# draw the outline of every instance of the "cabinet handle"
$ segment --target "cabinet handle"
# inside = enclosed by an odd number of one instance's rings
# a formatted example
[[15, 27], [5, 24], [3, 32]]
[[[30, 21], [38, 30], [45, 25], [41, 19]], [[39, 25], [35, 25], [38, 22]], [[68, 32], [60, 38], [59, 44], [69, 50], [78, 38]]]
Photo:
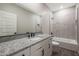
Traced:
[[36, 50], [43, 48], [41, 47], [37, 49]]
[[50, 49], [50, 44], [48, 44], [49, 46]]
[[44, 48], [42, 51], [42, 56], [44, 56]]
[[24, 54], [21, 56], [26, 56]]
[[41, 47], [39, 48], [37, 49], [39, 49], [43, 48]]

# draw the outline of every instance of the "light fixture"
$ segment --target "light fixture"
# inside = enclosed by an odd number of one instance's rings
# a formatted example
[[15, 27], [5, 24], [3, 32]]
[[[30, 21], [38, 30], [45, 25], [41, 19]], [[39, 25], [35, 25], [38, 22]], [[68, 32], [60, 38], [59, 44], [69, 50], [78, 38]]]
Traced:
[[62, 9], [63, 7], [61, 4], [60, 8]]

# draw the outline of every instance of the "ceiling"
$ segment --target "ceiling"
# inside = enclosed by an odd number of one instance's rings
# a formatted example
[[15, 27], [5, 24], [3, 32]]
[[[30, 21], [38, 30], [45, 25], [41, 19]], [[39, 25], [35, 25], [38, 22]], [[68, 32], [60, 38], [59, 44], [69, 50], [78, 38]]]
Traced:
[[73, 3], [46, 3], [46, 4], [51, 11], [56, 11], [61, 9], [70, 7], [76, 5]]
[[48, 9], [46, 5], [41, 3], [17, 3], [17, 5], [25, 9], [37, 14], [40, 15], [44, 14], [47, 10]]
[[25, 9], [37, 14], [41, 15], [48, 11], [49, 10], [53, 11], [52, 12], [56, 11], [60, 9], [66, 8], [76, 5], [73, 3], [17, 3], [17, 5]]

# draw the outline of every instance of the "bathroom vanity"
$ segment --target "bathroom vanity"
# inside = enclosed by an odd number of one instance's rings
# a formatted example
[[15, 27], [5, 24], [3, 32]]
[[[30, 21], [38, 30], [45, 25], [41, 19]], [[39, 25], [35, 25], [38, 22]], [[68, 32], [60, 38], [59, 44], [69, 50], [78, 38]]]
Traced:
[[0, 55], [3, 56], [50, 56], [52, 53], [52, 40], [51, 36], [47, 35], [43, 34], [45, 35], [40, 35], [30, 38], [27, 37], [19, 39], [13, 40], [6, 42], [0, 43]]

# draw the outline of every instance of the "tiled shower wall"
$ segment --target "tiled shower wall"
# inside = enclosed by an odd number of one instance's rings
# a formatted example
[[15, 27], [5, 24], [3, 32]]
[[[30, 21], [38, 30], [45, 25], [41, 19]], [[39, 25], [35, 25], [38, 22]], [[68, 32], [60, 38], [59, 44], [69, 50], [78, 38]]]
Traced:
[[76, 25], [75, 20], [75, 7], [70, 7], [72, 8], [63, 9], [58, 11], [54, 13], [53, 26], [53, 30], [54, 36], [59, 37], [71, 39], [76, 39], [76, 30], [75, 25], [76, 27], [75, 23]]

